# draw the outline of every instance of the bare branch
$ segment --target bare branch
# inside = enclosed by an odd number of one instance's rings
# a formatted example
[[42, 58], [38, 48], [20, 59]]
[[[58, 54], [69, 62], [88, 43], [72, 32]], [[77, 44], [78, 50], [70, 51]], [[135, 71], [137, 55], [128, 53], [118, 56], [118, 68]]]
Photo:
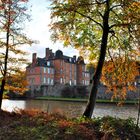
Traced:
[[106, 2], [107, 1], [100, 2], [97, 0], [94, 1], [98, 4], [105, 4]]
[[98, 11], [99, 15], [103, 18], [103, 17], [102, 13]]
[[126, 27], [130, 24], [128, 23], [122, 23], [118, 24], [114, 24], [109, 27], [109, 29], [112, 29], [114, 27], [118, 27], [123, 26], [121, 27]]
[[101, 24], [92, 18], [91, 17], [79, 12], [80, 11], [75, 10], [76, 13], [80, 14], [80, 15], [89, 19], [94, 22], [102, 28], [103, 28], [102, 24]]
[[111, 57], [111, 61], [112, 61], [115, 68], [116, 70], [116, 65], [114, 61], [112, 56], [111, 55], [109, 48], [107, 49], [110, 59]]
[[2, 75], [4, 75], [4, 72], [2, 64], [1, 63], [0, 70]]
[[122, 7], [123, 5], [124, 4], [120, 4], [112, 6], [109, 10], [111, 11], [115, 8]]

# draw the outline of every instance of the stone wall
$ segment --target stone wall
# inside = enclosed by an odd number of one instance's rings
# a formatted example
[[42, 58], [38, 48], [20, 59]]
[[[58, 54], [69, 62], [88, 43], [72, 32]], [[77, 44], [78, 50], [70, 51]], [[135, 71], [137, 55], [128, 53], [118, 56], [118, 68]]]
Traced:
[[[108, 93], [107, 91], [107, 87], [102, 85], [100, 85], [98, 90], [97, 99], [111, 99], [113, 93]], [[129, 100], [131, 99], [132, 100], [138, 99], [139, 98], [138, 89], [135, 91], [128, 91], [127, 94], [126, 99]]]
[[29, 97], [34, 98], [32, 97], [47, 96], [62, 97], [62, 96], [65, 97], [63, 96], [68, 97], [77, 97], [81, 95], [81, 97], [86, 97], [88, 94], [88, 90], [87, 86], [76, 86], [64, 85], [56, 84], [52, 86], [41, 86], [41, 87], [36, 89], [35, 87], [31, 90], [26, 93], [26, 96]]
[[[26, 93], [27, 97], [31, 97], [46, 96], [64, 97], [69, 97], [73, 98], [78, 97], [84, 98], [82, 97], [88, 97], [90, 91], [90, 87], [84, 86], [74, 86], [64, 85], [56, 84], [52, 86], [40, 86], [42, 87], [35, 89], [37, 88], [32, 88], [32, 91], [28, 91], [28, 93]], [[111, 99], [112, 95], [112, 93], [107, 93], [107, 88], [105, 86], [101, 85], [100, 85], [98, 90], [97, 99]], [[138, 91], [132, 92], [133, 91], [128, 91], [127, 96], [128, 101], [130, 99], [138, 99], [139, 95], [138, 96]]]

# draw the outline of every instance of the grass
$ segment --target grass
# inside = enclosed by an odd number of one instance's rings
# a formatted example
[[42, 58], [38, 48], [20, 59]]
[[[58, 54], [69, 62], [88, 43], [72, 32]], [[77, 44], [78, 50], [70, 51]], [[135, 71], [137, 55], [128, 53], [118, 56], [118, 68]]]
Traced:
[[67, 98], [57, 97], [53, 97], [46, 96], [42, 97], [36, 97], [36, 99], [45, 100], [49, 100], [62, 101], [70, 101], [83, 102], [87, 102], [87, 99], [75, 98]]
[[[63, 101], [78, 102], [87, 102], [88, 99], [84, 98], [85, 99], [79, 98], [69, 98], [55, 97], [44, 96], [42, 97], [37, 97], [34, 99], [43, 100], [50, 100], [59, 101]], [[115, 100], [113, 101], [109, 100], [105, 99], [107, 100], [103, 99], [97, 99], [96, 102], [99, 103], [118, 103], [117, 99], [115, 102]], [[126, 104], [136, 104], [139, 102], [136, 100], [127, 100], [123, 102]]]
[[102, 139], [111, 140], [124, 139], [133, 140], [140, 139], [140, 129], [139, 127], [136, 131], [136, 125], [135, 125], [133, 120], [132, 119], [128, 119], [124, 120], [124, 119], [110, 117], [108, 116], [101, 118], [88, 119], [84, 117], [76, 118], [68, 118], [64, 115], [57, 112], [50, 114], [36, 110], [18, 110], [15, 112], [9, 112], [1, 111], [0, 114], [0, 139], [9, 140], [16, 140], [14, 139], [23, 140], [104, 140]]

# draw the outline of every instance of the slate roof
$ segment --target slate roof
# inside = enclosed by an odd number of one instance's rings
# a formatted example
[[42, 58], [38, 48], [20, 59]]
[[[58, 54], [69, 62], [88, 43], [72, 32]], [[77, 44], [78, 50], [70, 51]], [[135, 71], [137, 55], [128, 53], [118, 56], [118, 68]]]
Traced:
[[[79, 64], [85, 64], [84, 61], [83, 57], [79, 56], [77, 59], [77, 61], [74, 57], [70, 57], [62, 54], [64, 53], [60, 50], [57, 50], [55, 54], [56, 55], [50, 56], [49, 56], [48, 60], [46, 58], [47, 57], [41, 58], [37, 58], [36, 63], [34, 66], [36, 66], [49, 67], [47, 65], [47, 61], [49, 61], [50, 60], [51, 61], [52, 60], [59, 59], [63, 59], [66, 63]], [[53, 67], [52, 63], [51, 62], [50, 67]], [[28, 66], [26, 67], [30, 67], [33, 65], [31, 64]]]

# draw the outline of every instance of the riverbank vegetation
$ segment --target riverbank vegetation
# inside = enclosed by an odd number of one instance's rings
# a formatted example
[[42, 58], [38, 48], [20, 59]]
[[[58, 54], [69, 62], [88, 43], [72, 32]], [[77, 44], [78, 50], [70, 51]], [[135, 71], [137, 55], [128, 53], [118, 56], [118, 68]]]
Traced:
[[99, 118], [87, 119], [83, 117], [79, 118], [68, 118], [62, 114], [56, 112], [51, 114], [46, 113], [44, 112], [40, 112], [36, 110], [18, 110], [14, 112], [9, 112], [1, 111], [0, 114], [0, 120], [4, 121], [0, 121], [0, 139], [10, 140], [15, 139], [19, 139], [26, 140], [28, 139], [33, 140], [37, 139], [42, 140], [62, 140], [60, 139], [67, 140], [99, 140], [120, 139], [124, 139], [135, 140], [140, 138], [140, 127], [139, 129], [138, 127], [136, 131], [136, 126], [134, 122], [134, 120], [130, 119], [122, 120], [124, 119], [109, 117], [109, 116], [101, 118]]

